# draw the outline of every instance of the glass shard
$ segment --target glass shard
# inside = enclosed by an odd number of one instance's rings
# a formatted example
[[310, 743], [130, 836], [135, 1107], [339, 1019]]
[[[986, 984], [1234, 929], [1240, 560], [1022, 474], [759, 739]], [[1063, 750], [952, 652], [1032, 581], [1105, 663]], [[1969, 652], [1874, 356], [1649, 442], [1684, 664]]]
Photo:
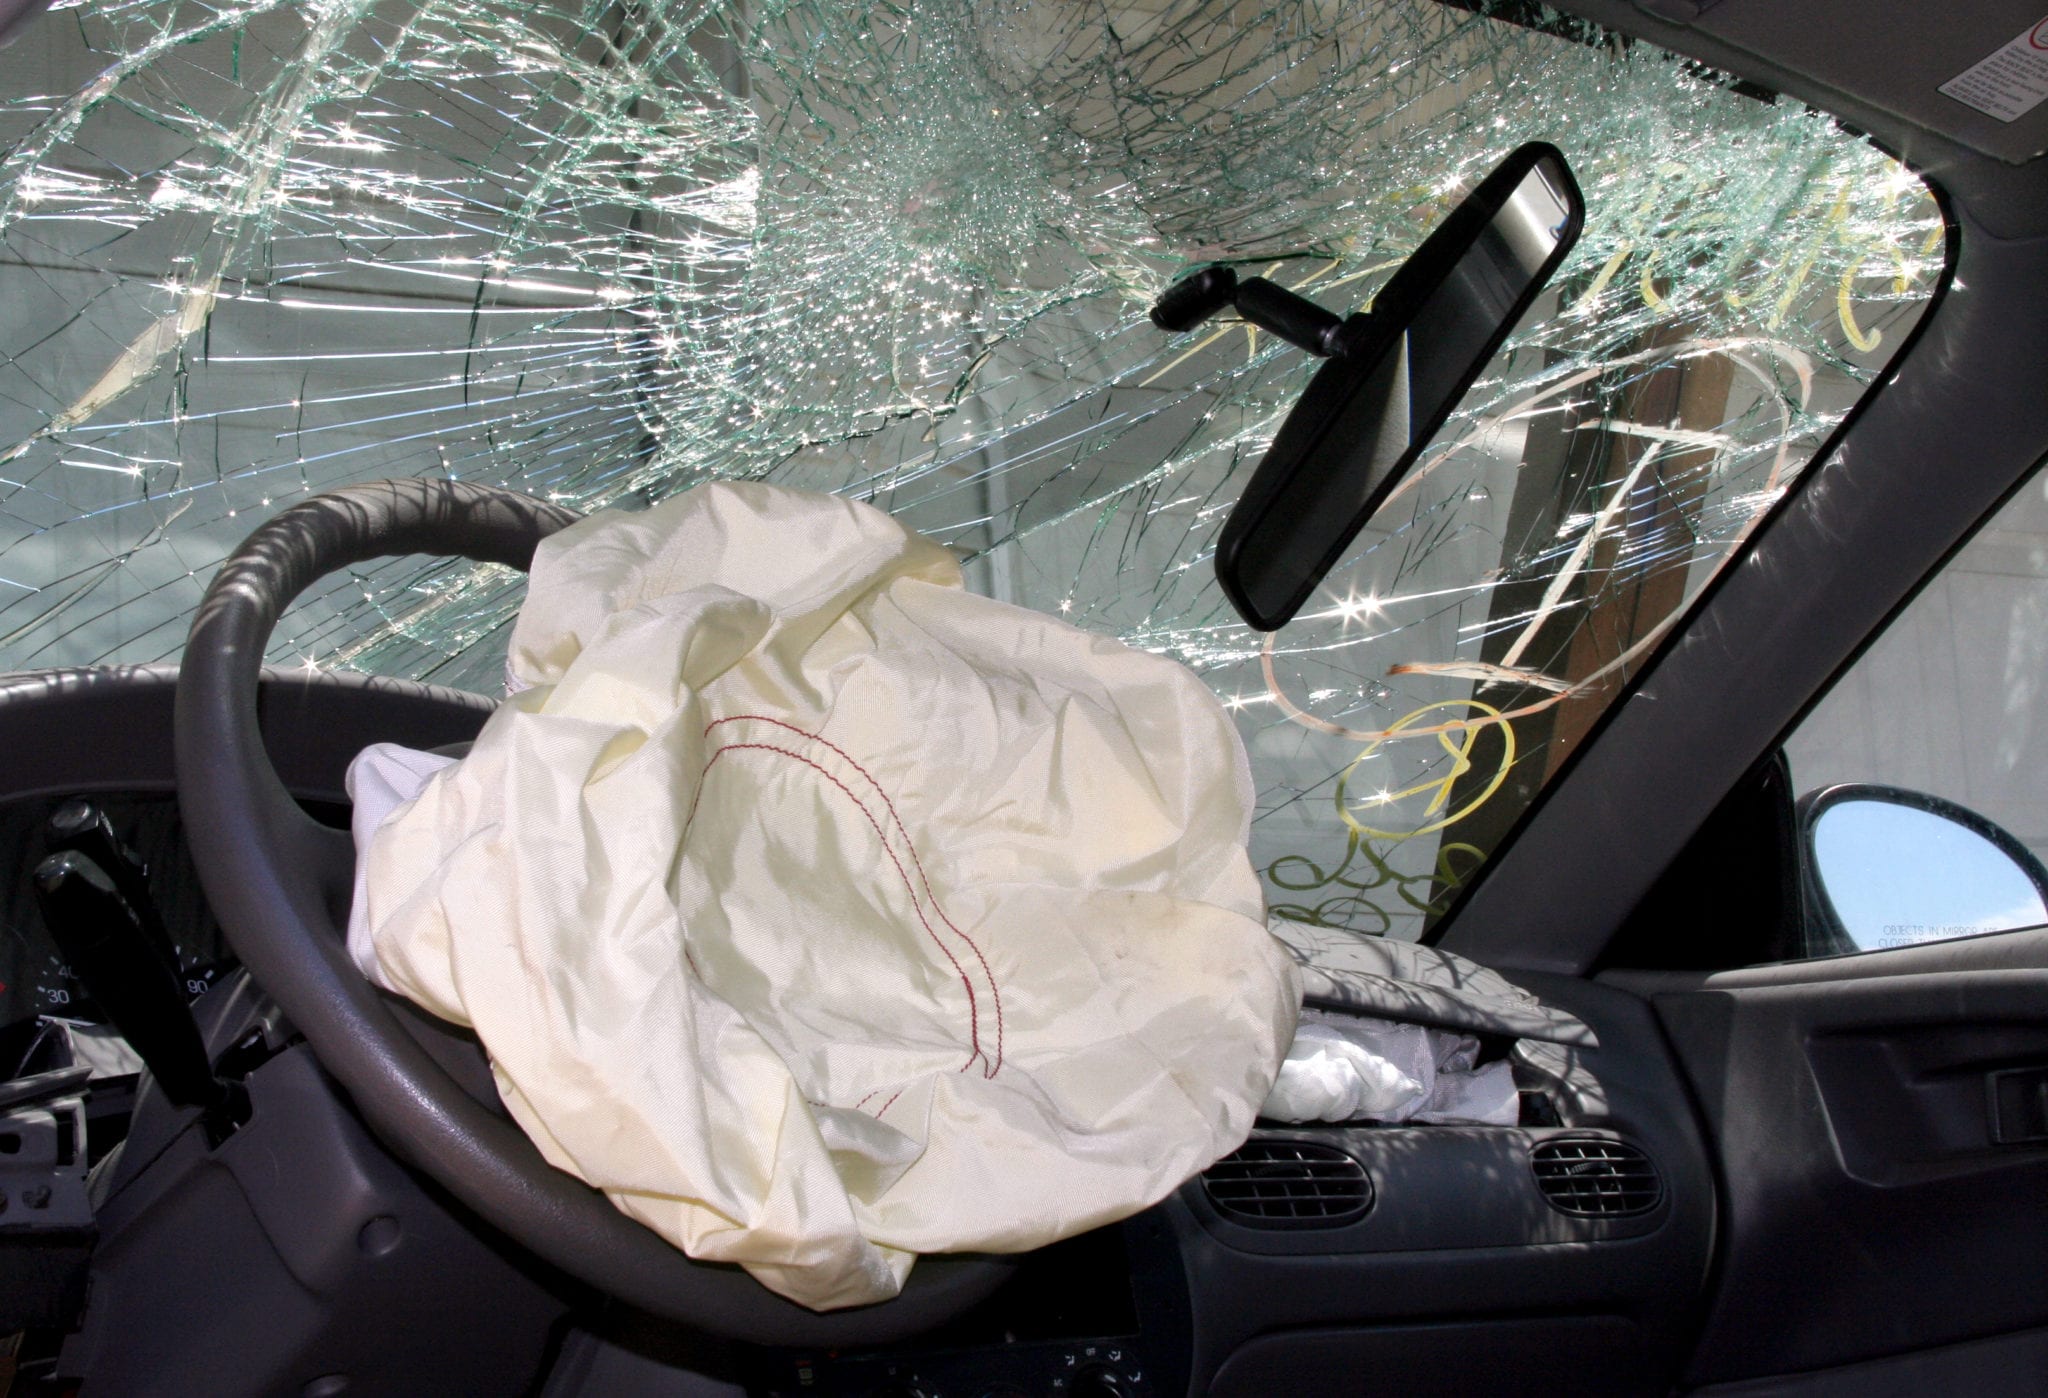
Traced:
[[[583, 507], [651, 501], [710, 477], [749, 476], [869, 498], [958, 550], [978, 588], [1192, 664], [1239, 715], [1261, 793], [1253, 851], [1287, 935], [1332, 957], [1355, 932], [1415, 936], [1447, 903], [1720, 564], [1765, 515], [1914, 323], [1941, 270], [1943, 227], [1931, 198], [1902, 167], [1810, 111], [1745, 97], [1663, 54], [1559, 22], [1538, 30], [1417, 0], [1375, 4], [783, 3], [121, 0], [57, 9], [30, 27], [1, 75], [0, 658], [11, 667], [174, 660], [206, 579], [257, 520], [307, 493], [386, 475], [448, 475], [503, 483]], [[1229, 260], [1346, 312], [1363, 304], [1450, 205], [1510, 148], [1540, 138], [1564, 149], [1589, 200], [1574, 258], [1300, 620], [1267, 642], [1236, 622], [1209, 571], [1220, 522], [1313, 364], [1236, 323], [1171, 338], [1144, 317], [1157, 292], [1187, 267]], [[459, 562], [403, 558], [332, 578], [284, 619], [272, 659], [495, 688], [519, 578]]]

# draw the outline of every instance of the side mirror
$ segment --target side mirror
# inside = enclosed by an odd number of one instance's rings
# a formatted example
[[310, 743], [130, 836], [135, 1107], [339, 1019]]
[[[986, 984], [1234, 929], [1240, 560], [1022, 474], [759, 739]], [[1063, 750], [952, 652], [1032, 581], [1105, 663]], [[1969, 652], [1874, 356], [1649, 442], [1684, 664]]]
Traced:
[[1822, 789], [1801, 799], [1798, 812], [1801, 854], [1812, 949], [1819, 952], [1867, 951], [2048, 924], [2048, 869], [2013, 836], [1983, 816], [1936, 796], [1879, 785], [1849, 784]]
[[1583, 200], [1561, 151], [1532, 142], [1514, 151], [1456, 207], [1381, 289], [1368, 312], [1342, 318], [1262, 278], [1240, 281], [1227, 266], [1206, 268], [1170, 286], [1151, 314], [1161, 328], [1183, 332], [1226, 307], [1295, 346], [1328, 358], [1282, 426], [1221, 531], [1217, 554], [1218, 581], [1243, 619], [1257, 630], [1274, 631], [1295, 614], [1415, 461], [1577, 240], [1584, 218]]

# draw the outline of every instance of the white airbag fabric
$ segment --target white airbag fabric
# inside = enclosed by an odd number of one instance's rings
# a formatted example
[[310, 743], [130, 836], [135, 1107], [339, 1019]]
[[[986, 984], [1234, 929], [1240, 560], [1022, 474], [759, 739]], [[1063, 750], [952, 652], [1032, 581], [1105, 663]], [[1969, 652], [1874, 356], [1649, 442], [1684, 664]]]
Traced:
[[1305, 1011], [1261, 1115], [1281, 1122], [1342, 1121], [1514, 1124], [1519, 1120], [1519, 1098], [1509, 1064], [1502, 1059], [1479, 1067], [1477, 1038], [1420, 1025]]
[[542, 544], [510, 649], [511, 697], [458, 764], [390, 754], [350, 775], [365, 797], [426, 781], [419, 795], [364, 832], [350, 944], [371, 979], [480, 1034], [507, 1106], [550, 1161], [603, 1189], [622, 1209], [701, 1259], [738, 1262], [775, 1291], [822, 1309], [893, 1296], [919, 1252], [1028, 1249], [1152, 1204], [1245, 1137], [1292, 1037], [1301, 988], [1289, 955], [1264, 929], [1260, 891], [1244, 849], [1252, 790], [1235, 729], [1201, 682], [1175, 663], [966, 592], [949, 554], [864, 504], [757, 485], [715, 484], [642, 513], [593, 515]]

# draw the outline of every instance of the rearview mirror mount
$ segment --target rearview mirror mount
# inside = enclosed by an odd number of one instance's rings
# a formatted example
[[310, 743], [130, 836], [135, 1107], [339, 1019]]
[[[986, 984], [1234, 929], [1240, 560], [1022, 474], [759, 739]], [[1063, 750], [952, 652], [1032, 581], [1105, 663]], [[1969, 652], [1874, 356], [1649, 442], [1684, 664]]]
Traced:
[[1218, 581], [1245, 622], [1261, 631], [1274, 631], [1291, 619], [1406, 473], [1575, 243], [1583, 224], [1583, 200], [1562, 153], [1546, 143], [1529, 143], [1513, 152], [1457, 206], [1382, 288], [1368, 311], [1343, 318], [1263, 278], [1239, 279], [1228, 266], [1210, 266], [1171, 285], [1151, 313], [1160, 328], [1184, 332], [1225, 308], [1297, 347], [1327, 359], [1289, 415], [1222, 529], [1217, 552]]

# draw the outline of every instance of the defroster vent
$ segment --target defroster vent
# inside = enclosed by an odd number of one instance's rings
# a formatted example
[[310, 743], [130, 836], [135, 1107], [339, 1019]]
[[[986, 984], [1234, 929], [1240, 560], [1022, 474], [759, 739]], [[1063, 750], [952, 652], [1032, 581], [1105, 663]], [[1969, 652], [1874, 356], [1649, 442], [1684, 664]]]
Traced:
[[1221, 1213], [1252, 1226], [1274, 1228], [1313, 1228], [1342, 1226], [1364, 1215], [1374, 1202], [1371, 1182], [1364, 1168], [1350, 1155], [1329, 1146], [1299, 1141], [1255, 1139], [1213, 1164], [1202, 1176], [1206, 1195]]
[[1531, 1159], [1537, 1183], [1553, 1207], [1565, 1213], [1585, 1217], [1616, 1217], [1644, 1213], [1655, 1207], [1661, 1197], [1661, 1180], [1653, 1163], [1640, 1149], [1619, 1140], [1584, 1137], [1569, 1137], [1544, 1140], [1532, 1148]]

